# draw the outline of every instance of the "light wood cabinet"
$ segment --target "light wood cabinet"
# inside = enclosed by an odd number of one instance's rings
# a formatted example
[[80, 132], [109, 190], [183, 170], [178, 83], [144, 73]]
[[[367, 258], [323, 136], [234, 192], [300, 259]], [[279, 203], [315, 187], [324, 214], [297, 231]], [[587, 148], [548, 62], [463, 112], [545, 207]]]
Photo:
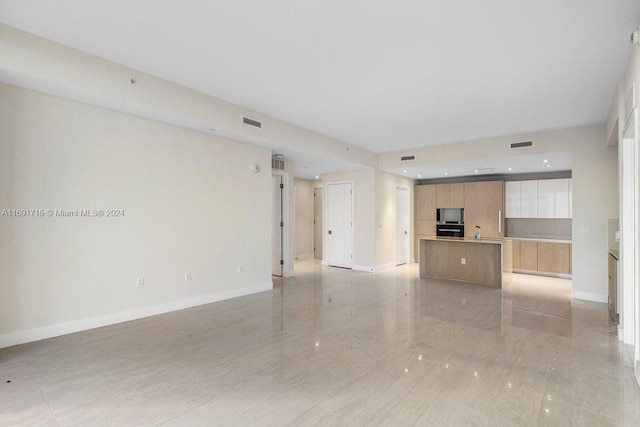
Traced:
[[517, 240], [513, 240], [512, 243], [512, 269], [517, 270], [521, 269], [521, 265], [520, 261], [521, 255], [521, 242]]
[[543, 242], [538, 242], [538, 271], [544, 272], [566, 274], [570, 274], [571, 270], [570, 259], [571, 245], [567, 243]]
[[538, 271], [538, 242], [532, 241], [520, 241], [520, 269], [525, 270], [534, 271]]
[[472, 182], [464, 184], [465, 232], [465, 237], [473, 237], [475, 234], [475, 228], [478, 224], [481, 228], [483, 237], [492, 238], [503, 237], [504, 233], [503, 213], [504, 209], [504, 181], [488, 181], [486, 182]]
[[609, 312], [610, 316], [613, 321], [618, 322], [619, 319], [617, 303], [617, 293], [618, 281], [617, 277], [618, 273], [618, 259], [611, 254], [608, 254], [608, 285], [609, 295], [608, 299], [609, 303]]
[[464, 183], [456, 183], [450, 184], [449, 191], [449, 199], [451, 208], [464, 208], [465, 206], [464, 187]]
[[450, 201], [450, 184], [436, 184], [436, 208], [451, 208]]
[[[419, 185], [415, 187], [415, 220], [436, 220], [436, 185]], [[435, 227], [430, 233], [435, 233]]]
[[572, 245], [568, 243], [521, 240], [512, 240], [513, 265], [513, 269], [527, 271], [546, 273], [565, 274], [572, 274], [572, 269], [571, 265], [572, 261], [571, 251]]
[[451, 184], [436, 184], [436, 208], [464, 208], [464, 183], [453, 183]]

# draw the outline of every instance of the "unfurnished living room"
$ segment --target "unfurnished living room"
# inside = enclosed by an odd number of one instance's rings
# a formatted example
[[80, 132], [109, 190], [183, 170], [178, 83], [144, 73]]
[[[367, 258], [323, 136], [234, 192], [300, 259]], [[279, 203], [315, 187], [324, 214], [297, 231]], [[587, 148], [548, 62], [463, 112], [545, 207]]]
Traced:
[[0, 0], [0, 426], [640, 426], [640, 1], [433, 1], [81, 0]]

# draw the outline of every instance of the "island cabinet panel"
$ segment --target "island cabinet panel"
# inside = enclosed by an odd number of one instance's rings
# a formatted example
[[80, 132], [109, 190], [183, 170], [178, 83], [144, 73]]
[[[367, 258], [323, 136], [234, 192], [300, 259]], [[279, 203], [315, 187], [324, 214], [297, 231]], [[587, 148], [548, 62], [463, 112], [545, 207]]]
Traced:
[[543, 242], [538, 242], [537, 245], [538, 252], [537, 256], [538, 260], [537, 270], [541, 272], [557, 273], [566, 274], [570, 274], [570, 259], [571, 245], [567, 243]]
[[464, 183], [457, 183], [453, 184], [450, 184], [449, 191], [449, 201], [450, 207], [455, 208], [464, 208], [465, 206], [464, 187]]
[[[419, 185], [415, 187], [415, 220], [436, 220], [436, 185]], [[435, 233], [435, 227], [430, 233]]]
[[502, 245], [498, 242], [491, 243], [487, 242], [476, 242], [433, 240], [421, 239], [420, 272], [420, 277], [433, 277], [501, 287], [502, 283], [502, 269], [501, 265], [502, 253]]
[[520, 241], [520, 269], [525, 270], [534, 271], [538, 271], [538, 242], [532, 241]]
[[450, 184], [436, 184], [436, 208], [448, 208], [452, 207], [450, 203]]
[[472, 182], [464, 184], [465, 216], [465, 237], [474, 237], [477, 224], [481, 227], [483, 237], [490, 238], [498, 238], [504, 236], [504, 181], [489, 181], [487, 182]]

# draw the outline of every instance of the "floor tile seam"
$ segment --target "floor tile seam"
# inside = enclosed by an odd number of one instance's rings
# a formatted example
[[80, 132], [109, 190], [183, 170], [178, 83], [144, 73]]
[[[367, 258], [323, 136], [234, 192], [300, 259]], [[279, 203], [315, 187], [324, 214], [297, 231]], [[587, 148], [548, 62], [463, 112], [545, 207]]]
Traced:
[[41, 388], [39, 383], [37, 383], [38, 390], [40, 394], [45, 402], [51, 414], [54, 418], [56, 422], [56, 424], [60, 427], [61, 425], [57, 415], [53, 410], [49, 402]]

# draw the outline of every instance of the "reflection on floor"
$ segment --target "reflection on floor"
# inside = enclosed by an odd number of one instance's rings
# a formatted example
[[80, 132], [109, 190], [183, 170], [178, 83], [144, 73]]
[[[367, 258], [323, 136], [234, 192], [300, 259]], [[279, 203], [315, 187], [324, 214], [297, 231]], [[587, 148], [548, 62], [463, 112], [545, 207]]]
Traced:
[[570, 281], [519, 275], [503, 290], [454, 282], [419, 278], [416, 264], [374, 274], [323, 267], [312, 259], [296, 264], [297, 278], [287, 278], [272, 291], [26, 345], [0, 350], [0, 425], [209, 425], [428, 426], [468, 426], [555, 425], [604, 426], [640, 424], [640, 393], [627, 355], [615, 336], [615, 326], [609, 322], [606, 305], [569, 299]]

